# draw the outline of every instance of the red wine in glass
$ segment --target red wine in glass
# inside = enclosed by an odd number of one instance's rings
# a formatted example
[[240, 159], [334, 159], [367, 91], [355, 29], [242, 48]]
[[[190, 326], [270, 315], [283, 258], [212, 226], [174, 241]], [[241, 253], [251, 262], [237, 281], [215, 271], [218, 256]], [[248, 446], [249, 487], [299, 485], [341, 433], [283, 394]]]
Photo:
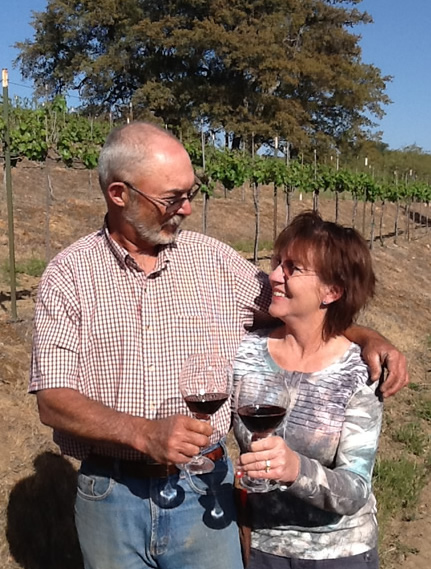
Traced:
[[[223, 357], [217, 354], [207, 353], [205, 354], [192, 354], [186, 361], [181, 371], [179, 384], [181, 393], [186, 404], [195, 418], [204, 421], [209, 421], [212, 415], [216, 413], [229, 398], [232, 390], [232, 384], [233, 372], [231, 364]], [[192, 474], [202, 474], [210, 472], [214, 469], [214, 462], [200, 453], [188, 463], [180, 466]]]
[[[284, 372], [266, 371], [252, 371], [245, 374], [239, 379], [235, 394], [235, 406], [238, 417], [251, 434], [251, 441], [255, 441], [272, 435], [282, 422], [285, 416], [290, 400], [290, 395], [286, 385]], [[267, 492], [270, 488], [268, 480], [241, 476], [241, 485], [253, 492]]]
[[211, 415], [218, 411], [221, 406], [225, 403], [228, 398], [229, 394], [225, 393], [203, 393], [205, 394], [191, 395], [184, 397], [185, 402], [190, 410], [197, 418], [208, 419], [210, 415]]
[[286, 408], [275, 405], [258, 405], [248, 404], [238, 409], [238, 414], [244, 424], [248, 430], [256, 434], [261, 438], [268, 436], [280, 425], [286, 413]]

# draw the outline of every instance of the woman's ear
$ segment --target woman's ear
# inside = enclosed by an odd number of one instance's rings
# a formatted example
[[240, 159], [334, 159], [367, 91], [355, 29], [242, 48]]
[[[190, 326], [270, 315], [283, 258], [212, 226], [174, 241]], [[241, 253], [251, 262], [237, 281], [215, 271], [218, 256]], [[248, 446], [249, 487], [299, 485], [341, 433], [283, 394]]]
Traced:
[[323, 306], [327, 306], [336, 301], [343, 295], [344, 290], [342, 287], [335, 285], [326, 286], [324, 291], [322, 291], [323, 293], [321, 302]]

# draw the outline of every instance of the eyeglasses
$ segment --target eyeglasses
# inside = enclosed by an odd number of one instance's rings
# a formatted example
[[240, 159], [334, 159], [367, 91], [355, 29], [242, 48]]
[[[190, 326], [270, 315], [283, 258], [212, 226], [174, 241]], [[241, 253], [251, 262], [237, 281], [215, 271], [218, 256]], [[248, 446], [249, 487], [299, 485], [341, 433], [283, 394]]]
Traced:
[[172, 213], [178, 210], [183, 206], [186, 201], [192, 202], [198, 193], [201, 187], [200, 181], [195, 177], [195, 182], [193, 186], [189, 192], [185, 196], [172, 198], [156, 198], [145, 193], [138, 189], [134, 185], [127, 181], [123, 181], [122, 183], [132, 190], [139, 194], [155, 205], [164, 207], [167, 214]]
[[296, 265], [294, 261], [290, 259], [281, 260], [281, 258], [275, 255], [271, 259], [271, 270], [275, 270], [279, 266], [281, 265], [284, 274], [290, 278], [294, 276], [303, 276], [307, 275], [311, 276], [317, 274], [316, 271], [302, 267]]

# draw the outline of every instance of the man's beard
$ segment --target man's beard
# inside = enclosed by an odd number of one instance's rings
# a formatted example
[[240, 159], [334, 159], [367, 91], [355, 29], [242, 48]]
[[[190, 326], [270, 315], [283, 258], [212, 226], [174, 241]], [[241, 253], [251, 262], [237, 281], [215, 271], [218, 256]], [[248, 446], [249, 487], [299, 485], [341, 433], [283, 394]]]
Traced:
[[[151, 245], [167, 245], [175, 241], [179, 228], [184, 219], [184, 216], [178, 214], [174, 216], [160, 226], [156, 227], [151, 227], [146, 224], [137, 218], [137, 216], [132, 204], [130, 204], [132, 207], [126, 207], [123, 211], [124, 218], [134, 229], [140, 239]], [[162, 233], [163, 228], [168, 226], [175, 226], [175, 230], [167, 234]]]

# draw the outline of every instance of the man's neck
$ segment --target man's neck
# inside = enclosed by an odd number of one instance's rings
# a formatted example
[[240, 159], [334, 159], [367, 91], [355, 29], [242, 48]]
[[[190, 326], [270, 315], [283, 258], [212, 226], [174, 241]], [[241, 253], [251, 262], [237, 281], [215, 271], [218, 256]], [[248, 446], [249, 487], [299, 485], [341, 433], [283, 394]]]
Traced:
[[115, 228], [108, 227], [112, 239], [128, 252], [142, 270], [147, 274], [153, 271], [156, 266], [158, 253], [160, 249], [160, 245], [154, 245], [140, 239], [135, 235], [129, 235], [127, 231], [120, 231]]

